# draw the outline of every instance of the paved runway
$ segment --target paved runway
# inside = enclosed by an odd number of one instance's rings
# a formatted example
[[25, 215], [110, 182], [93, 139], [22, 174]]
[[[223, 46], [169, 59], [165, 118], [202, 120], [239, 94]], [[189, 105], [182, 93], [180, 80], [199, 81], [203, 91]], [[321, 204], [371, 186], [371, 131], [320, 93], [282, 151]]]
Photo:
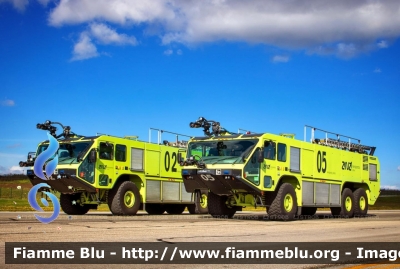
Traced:
[[[36, 220], [33, 212], [0, 212], [0, 267], [13, 268], [21, 268], [20, 265], [4, 265], [5, 242], [165, 242], [169, 243], [184, 242], [400, 242], [400, 211], [392, 210], [383, 210], [379, 211], [370, 211], [368, 216], [364, 218], [340, 219], [332, 217], [328, 212], [318, 212], [315, 218], [288, 222], [268, 220], [268, 216], [263, 211], [250, 211], [238, 212], [233, 219], [215, 219], [207, 215], [167, 215], [151, 216], [141, 211], [134, 217], [113, 216], [109, 213], [92, 211], [82, 216], [69, 216], [61, 213], [55, 221], [49, 224], [43, 224]], [[219, 265], [168, 265], [169, 268], [222, 268], [227, 266]], [[54, 265], [24, 265], [23, 268], [54, 268]], [[303, 268], [305, 265], [279, 265], [283, 268]], [[160, 268], [160, 265], [137, 265], [137, 267]], [[116, 265], [115, 268], [132, 268], [132, 265]], [[277, 266], [265, 265], [255, 266], [251, 267], [273, 268]], [[233, 268], [240, 268], [244, 265], [228, 265]], [[99, 268], [95, 265], [89, 266], [85, 265], [85, 268]], [[76, 268], [76, 265], [68, 265], [65, 267]], [[322, 267], [317, 265], [311, 267]]]

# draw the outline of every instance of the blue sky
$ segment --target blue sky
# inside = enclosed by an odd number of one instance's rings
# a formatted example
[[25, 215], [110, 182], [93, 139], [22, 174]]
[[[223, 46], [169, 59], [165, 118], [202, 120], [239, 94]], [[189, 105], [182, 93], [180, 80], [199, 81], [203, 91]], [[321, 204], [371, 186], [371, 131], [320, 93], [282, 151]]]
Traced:
[[74, 133], [91, 136], [99, 132], [118, 136], [138, 135], [141, 140], [149, 140], [149, 127], [190, 135], [202, 135], [201, 129], [189, 129], [189, 122], [203, 116], [208, 119], [220, 121], [222, 126], [232, 131], [242, 128], [258, 132], [293, 133], [302, 140], [305, 124], [361, 139], [362, 143], [377, 147], [376, 156], [380, 157], [382, 185], [400, 189], [400, 145], [397, 141], [400, 133], [400, 63], [400, 3], [396, 1], [270, 1], [207, 0], [203, 1], [164, 0], [150, 1], [106, 0], [91, 1], [87, 0], [0, 0], [0, 173], [17, 172], [18, 161], [26, 159], [26, 153], [35, 149], [38, 143], [46, 138], [45, 132], [36, 129], [36, 123], [52, 120], [71, 126]]

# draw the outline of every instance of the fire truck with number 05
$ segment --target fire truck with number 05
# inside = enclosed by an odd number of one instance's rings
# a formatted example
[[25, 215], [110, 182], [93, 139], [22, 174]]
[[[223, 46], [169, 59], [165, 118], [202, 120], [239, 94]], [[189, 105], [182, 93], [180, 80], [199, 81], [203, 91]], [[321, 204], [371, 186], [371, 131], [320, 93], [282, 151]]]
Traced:
[[[197, 193], [208, 191], [208, 211], [214, 217], [232, 218], [236, 212], [244, 207], [265, 207], [270, 219], [292, 220], [299, 218], [309, 218], [315, 214], [318, 208], [330, 208], [332, 215], [344, 217], [366, 216], [369, 205], [375, 204], [380, 192], [380, 166], [378, 158], [374, 155], [375, 147], [363, 145], [358, 139], [329, 132], [305, 125], [304, 134], [304, 141], [297, 140], [293, 134], [248, 133], [244, 134], [234, 134], [221, 127], [217, 121], [208, 121], [202, 117], [195, 122], [190, 123], [191, 128], [204, 128], [205, 136], [191, 138], [187, 146], [186, 159], [180, 156], [183, 181], [187, 191]], [[310, 142], [306, 141], [307, 129], [311, 134]], [[316, 133], [324, 136], [317, 139]]]
[[[207, 213], [207, 205], [193, 202], [201, 200], [186, 192], [181, 178], [181, 168], [178, 162], [178, 152], [184, 154], [187, 141], [179, 141], [178, 137], [186, 136], [152, 128], [148, 133], [151, 141], [151, 131], [157, 131], [158, 137], [157, 143], [139, 141], [136, 136], [122, 138], [108, 135], [82, 136], [74, 134], [69, 126], [65, 126], [57, 122], [47, 121], [43, 124], [37, 124], [37, 128], [48, 131], [49, 140], [40, 143], [35, 153], [28, 154], [28, 160], [19, 165], [28, 167], [27, 174], [32, 184], [47, 183], [51, 189], [60, 193], [60, 204], [63, 211], [71, 215], [79, 215], [87, 213], [91, 209], [96, 209], [101, 204], [108, 204], [111, 212], [117, 215], [135, 215], [139, 209], [143, 209], [150, 214], [163, 214], [165, 211], [170, 214], [181, 214], [187, 206], [190, 213]], [[52, 159], [58, 159], [57, 165], [52, 175], [48, 175], [47, 181], [39, 178], [31, 168], [43, 152], [47, 150], [54, 139], [59, 145], [57, 150], [46, 162], [43, 166], [43, 171]], [[161, 136], [164, 132], [177, 137], [175, 141], [171, 142], [165, 141], [161, 142]], [[63, 133], [56, 135], [56, 124], [61, 125]]]

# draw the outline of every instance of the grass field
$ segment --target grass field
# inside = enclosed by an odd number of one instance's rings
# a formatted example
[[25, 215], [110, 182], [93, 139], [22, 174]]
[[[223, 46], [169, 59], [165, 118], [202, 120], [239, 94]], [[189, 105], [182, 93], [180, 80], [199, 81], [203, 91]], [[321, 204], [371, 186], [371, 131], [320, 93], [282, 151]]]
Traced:
[[[32, 186], [28, 179], [0, 180], [0, 211], [35, 211], [30, 205], [27, 199], [29, 190]], [[400, 191], [387, 190], [382, 190], [381, 194], [374, 206], [369, 206], [369, 210], [389, 210], [400, 209]], [[100, 205], [98, 208], [99, 211], [109, 211], [108, 205]], [[49, 202], [49, 207], [42, 206], [42, 209], [46, 211], [52, 211], [53, 209], [51, 202]], [[37, 195], [37, 200], [39, 201], [43, 194], [39, 193]], [[261, 207], [256, 209], [256, 210], [265, 211], [265, 208]], [[255, 210], [254, 208], [245, 208], [244, 211], [249, 210]], [[55, 196], [60, 196], [57, 192]], [[41, 205], [40, 201], [38, 205]]]

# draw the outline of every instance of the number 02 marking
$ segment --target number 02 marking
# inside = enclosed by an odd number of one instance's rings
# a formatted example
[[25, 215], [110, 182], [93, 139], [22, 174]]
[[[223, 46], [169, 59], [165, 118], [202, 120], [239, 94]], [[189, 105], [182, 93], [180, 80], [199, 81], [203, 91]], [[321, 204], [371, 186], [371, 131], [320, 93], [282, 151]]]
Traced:
[[171, 171], [174, 172], [178, 171], [177, 170], [176, 166], [175, 168], [177, 161], [177, 155], [174, 151], [170, 157], [170, 153], [167, 151], [166, 150], [164, 161], [165, 166], [165, 170], [168, 172], [170, 170], [171, 158], [173, 163], [172, 166]]
[[327, 167], [326, 152], [324, 151], [318, 151], [317, 156], [317, 170], [320, 174], [321, 170], [323, 174], [324, 173], [325, 173], [327, 169]]

